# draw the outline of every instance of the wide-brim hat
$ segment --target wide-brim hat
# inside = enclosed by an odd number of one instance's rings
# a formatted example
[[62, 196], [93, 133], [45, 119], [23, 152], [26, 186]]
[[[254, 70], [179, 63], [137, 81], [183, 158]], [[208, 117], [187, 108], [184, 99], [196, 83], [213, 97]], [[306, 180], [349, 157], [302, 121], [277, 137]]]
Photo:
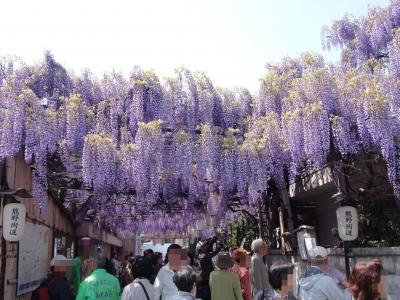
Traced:
[[217, 257], [217, 259], [215, 265], [220, 269], [227, 269], [231, 268], [234, 264], [234, 262], [228, 252], [220, 252]]

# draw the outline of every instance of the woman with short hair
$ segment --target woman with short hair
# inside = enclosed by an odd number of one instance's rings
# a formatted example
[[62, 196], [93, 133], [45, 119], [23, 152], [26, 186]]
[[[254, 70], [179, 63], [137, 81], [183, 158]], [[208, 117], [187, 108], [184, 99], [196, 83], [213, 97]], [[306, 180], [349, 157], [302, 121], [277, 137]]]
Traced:
[[235, 274], [229, 271], [234, 263], [228, 252], [219, 252], [215, 266], [219, 269], [211, 272], [209, 282], [211, 290], [211, 300], [243, 300], [240, 283], [239, 277]]
[[235, 262], [235, 263], [232, 268], [232, 272], [238, 275], [240, 280], [241, 287], [244, 300], [250, 300], [252, 299], [252, 295], [250, 277], [248, 266], [246, 266], [246, 260], [251, 258], [250, 257], [250, 253], [243, 248], [237, 248], [231, 252], [231, 255]]
[[151, 263], [142, 256], [136, 258], [134, 263], [132, 267], [132, 273], [134, 278], [135, 278], [133, 282], [127, 285], [124, 289], [122, 295], [121, 300], [137, 300], [135, 299], [151, 300], [155, 299], [155, 290], [153, 286], [150, 281], [152, 274], [152, 267]]

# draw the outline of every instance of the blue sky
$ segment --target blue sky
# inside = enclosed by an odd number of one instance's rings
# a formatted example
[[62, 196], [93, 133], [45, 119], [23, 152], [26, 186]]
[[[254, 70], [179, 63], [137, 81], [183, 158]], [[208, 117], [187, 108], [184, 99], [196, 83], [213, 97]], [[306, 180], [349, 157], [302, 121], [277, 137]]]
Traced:
[[[42, 59], [44, 50], [50, 50], [58, 61], [78, 74], [85, 68], [89, 68], [97, 75], [114, 69], [128, 75], [135, 64], [147, 69], [152, 68], [161, 77], [172, 75], [174, 68], [184, 65], [193, 70], [204, 70], [211, 77], [216, 85], [225, 87], [240, 86], [248, 87], [251, 91], [256, 92], [258, 87], [258, 80], [265, 71], [265, 63], [278, 61], [285, 56], [295, 56], [306, 50], [322, 52], [320, 37], [321, 27], [348, 13], [357, 16], [366, 14], [368, 5], [386, 6], [390, 0], [137, 0], [124, 1], [78, 0], [60, 1], [56, 0], [14, 1], [2, 1], [2, 15], [0, 19], [0, 55], [17, 55], [29, 63], [36, 62]], [[323, 52], [324, 56], [329, 60], [336, 60], [338, 54]]]

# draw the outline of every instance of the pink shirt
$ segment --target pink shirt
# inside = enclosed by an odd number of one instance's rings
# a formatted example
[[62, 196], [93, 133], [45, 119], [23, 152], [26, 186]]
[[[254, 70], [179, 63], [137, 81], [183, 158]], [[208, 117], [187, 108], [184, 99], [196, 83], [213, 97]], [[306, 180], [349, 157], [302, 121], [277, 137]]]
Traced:
[[233, 264], [235, 265], [231, 268], [231, 271], [239, 276], [241, 287], [242, 293], [244, 300], [252, 300], [252, 298], [250, 278], [249, 270], [237, 264]]

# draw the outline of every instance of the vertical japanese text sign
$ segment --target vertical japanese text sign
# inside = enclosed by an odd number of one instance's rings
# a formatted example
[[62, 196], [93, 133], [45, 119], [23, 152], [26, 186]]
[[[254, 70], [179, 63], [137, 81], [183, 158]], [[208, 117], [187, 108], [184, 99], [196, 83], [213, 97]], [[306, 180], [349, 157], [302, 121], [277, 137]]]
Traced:
[[26, 219], [26, 207], [22, 204], [16, 203], [12, 203], [4, 206], [3, 215], [3, 236], [6, 241], [15, 242], [19, 241], [22, 238], [24, 231]]
[[350, 206], [344, 206], [339, 208], [338, 208], [336, 212], [338, 225], [338, 230], [340, 238], [344, 241], [352, 241], [358, 238], [358, 217], [357, 208]]

